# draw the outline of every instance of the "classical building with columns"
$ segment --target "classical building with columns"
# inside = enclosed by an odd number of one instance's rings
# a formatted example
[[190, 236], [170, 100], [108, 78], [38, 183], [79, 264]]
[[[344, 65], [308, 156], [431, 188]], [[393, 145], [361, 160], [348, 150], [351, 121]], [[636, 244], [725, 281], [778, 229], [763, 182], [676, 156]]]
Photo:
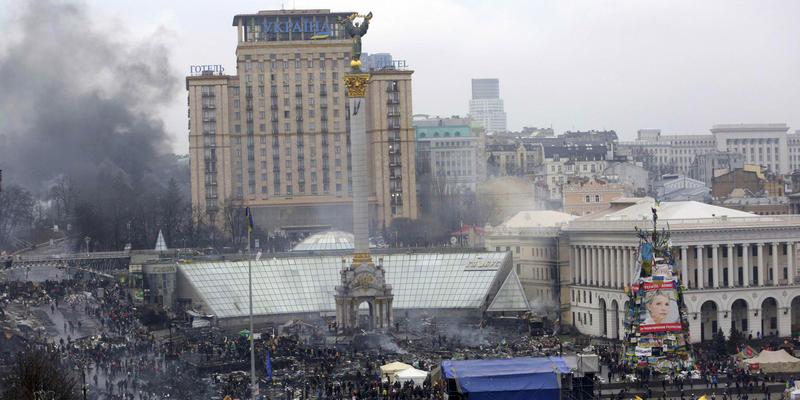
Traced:
[[[796, 216], [763, 216], [692, 201], [662, 202], [658, 208], [659, 228], [669, 228], [678, 265], [684, 278], [685, 298], [689, 314], [690, 340], [696, 342], [709, 339], [718, 328], [728, 337], [732, 327], [754, 337], [765, 335], [788, 336], [800, 328], [800, 283], [797, 279], [796, 245], [800, 240], [800, 219]], [[638, 241], [635, 229], [652, 229], [651, 208], [655, 205], [652, 198], [639, 198], [613, 204], [608, 210], [576, 219], [562, 230], [569, 241], [569, 312], [562, 314], [562, 323], [574, 325], [581, 333], [619, 339], [624, 334], [623, 321], [628, 298], [623, 289], [633, 279]]]
[[571, 283], [569, 271], [565, 275], [561, 272], [569, 267], [569, 247], [563, 236], [562, 228], [578, 217], [563, 212], [542, 210], [544, 211], [521, 211], [500, 225], [487, 230], [486, 250], [498, 252], [505, 251], [510, 253], [513, 258], [513, 265], [528, 299], [536, 312], [545, 313], [555, 318], [559, 312], [565, 313], [569, 305], [568, 299], [561, 290]]

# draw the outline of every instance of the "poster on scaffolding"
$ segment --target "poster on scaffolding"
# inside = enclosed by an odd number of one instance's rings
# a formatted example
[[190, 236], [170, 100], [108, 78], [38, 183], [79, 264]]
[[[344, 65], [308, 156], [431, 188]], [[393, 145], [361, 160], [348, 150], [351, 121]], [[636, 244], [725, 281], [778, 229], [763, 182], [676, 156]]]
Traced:
[[674, 280], [666, 281], [658, 280], [654, 280], [650, 282], [642, 282], [644, 294], [643, 307], [640, 307], [640, 314], [641, 321], [639, 329], [640, 333], [668, 332], [681, 331], [682, 327], [678, 305], [678, 300], [675, 282]]

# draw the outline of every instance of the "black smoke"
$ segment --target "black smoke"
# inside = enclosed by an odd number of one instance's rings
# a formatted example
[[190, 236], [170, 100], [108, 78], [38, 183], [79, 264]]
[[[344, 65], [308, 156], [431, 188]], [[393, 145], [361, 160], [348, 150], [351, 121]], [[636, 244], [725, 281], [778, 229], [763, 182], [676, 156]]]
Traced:
[[0, 36], [8, 41], [0, 53], [0, 163], [5, 183], [15, 183], [39, 194], [45, 193], [56, 178], [66, 176], [86, 194], [105, 190], [100, 183], [112, 177], [130, 187], [165, 186], [169, 178], [186, 178], [171, 152], [171, 143], [157, 112], [178, 94], [180, 81], [171, 68], [169, 53], [164, 43], [156, 37], [132, 42], [123, 36], [124, 28], [107, 32], [90, 18], [84, 4], [47, 0], [28, 2], [14, 20], [0, 27]]
[[124, 25], [92, 20], [85, 5], [69, 1], [45, 0], [20, 3], [23, 8], [10, 20], [0, 26], [0, 90], [0, 167], [3, 171], [4, 184], [24, 187], [41, 200], [49, 200], [49, 208], [36, 216], [32, 227], [14, 232], [4, 246], [14, 245], [14, 238], [33, 243], [45, 243], [56, 226], [68, 226], [77, 250], [90, 237], [90, 250], [121, 250], [128, 242], [135, 248], [152, 248], [159, 231], [163, 231], [169, 245], [197, 245], [200, 229], [193, 219], [186, 189], [188, 185], [188, 159], [173, 155], [169, 138], [158, 113], [181, 93], [180, 80], [170, 65], [170, 54], [164, 41], [158, 34], [141, 40], [130, 40]]

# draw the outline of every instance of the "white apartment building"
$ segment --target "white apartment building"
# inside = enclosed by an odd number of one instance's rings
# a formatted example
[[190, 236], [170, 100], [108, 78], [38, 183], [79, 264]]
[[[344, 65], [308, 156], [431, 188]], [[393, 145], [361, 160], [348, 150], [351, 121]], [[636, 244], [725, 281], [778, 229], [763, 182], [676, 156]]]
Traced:
[[446, 192], [450, 193], [468, 190], [475, 191], [479, 182], [486, 179], [485, 137], [482, 128], [471, 128], [471, 121], [467, 118], [430, 118], [426, 116], [415, 116], [413, 123], [415, 129], [416, 145], [417, 173], [421, 180], [424, 176], [429, 173], [430, 182]]
[[500, 97], [499, 92], [499, 79], [472, 79], [472, 97], [469, 103], [469, 116], [475, 121], [482, 125], [487, 132], [507, 132], [506, 120], [507, 120], [503, 101]]
[[688, 174], [693, 167], [696, 156], [713, 152], [729, 152], [743, 154], [746, 163], [760, 165], [773, 172], [787, 174], [800, 167], [800, 134], [788, 134], [789, 127], [781, 122], [772, 124], [718, 124], [712, 126], [710, 135], [662, 135], [659, 129], [640, 129], [634, 142], [620, 142], [619, 147], [635, 159], [643, 161], [662, 173]]
[[601, 175], [608, 165], [607, 159], [608, 151], [606, 144], [592, 143], [582, 143], [578, 144], [552, 145], [547, 144], [543, 146], [543, 152], [542, 175], [550, 194], [550, 200], [562, 202], [562, 187], [570, 178], [575, 177], [589, 178]]

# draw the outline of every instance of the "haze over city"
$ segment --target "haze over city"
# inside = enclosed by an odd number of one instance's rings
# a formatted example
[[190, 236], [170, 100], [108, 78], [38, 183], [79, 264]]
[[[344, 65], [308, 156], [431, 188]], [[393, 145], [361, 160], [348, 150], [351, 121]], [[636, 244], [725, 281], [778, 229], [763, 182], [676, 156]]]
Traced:
[[503, 399], [508, 400], [686, 400], [800, 398], [800, 233], [800, 3], [785, 1], [321, 1], [204, 1], [0, 0], [0, 289], [0, 400], [269, 400], [273, 399], [378, 400]]
[[[622, 140], [632, 140], [638, 128], [659, 128], [668, 133], [705, 134], [714, 123], [785, 122], [793, 129], [800, 129], [800, 74], [800, 25], [795, 21], [800, 9], [798, 2], [718, 1], [558, 1], [413, 1], [368, 3], [376, 18], [363, 51], [388, 53], [405, 61], [414, 72], [413, 112], [445, 116], [467, 114], [471, 78], [499, 78], [510, 130], [520, 130], [523, 126], [552, 127], [557, 130], [615, 129]], [[227, 72], [235, 75], [234, 58], [235, 36], [231, 21], [233, 15], [247, 10], [325, 8], [335, 11], [363, 9], [363, 3], [352, 1], [282, 1], [195, 1], [157, 2], [82, 1], [91, 18], [88, 28], [108, 33], [115, 42], [155, 40], [164, 45], [170, 61], [170, 71], [178, 80], [187, 75], [190, 64], [223, 64]], [[170, 101], [158, 110], [176, 153], [187, 153], [185, 98], [182, 83], [172, 88]], [[3, 49], [21, 35], [15, 21], [24, 8], [24, 2], [3, 1]], [[54, 70], [65, 60], [51, 60]]]

